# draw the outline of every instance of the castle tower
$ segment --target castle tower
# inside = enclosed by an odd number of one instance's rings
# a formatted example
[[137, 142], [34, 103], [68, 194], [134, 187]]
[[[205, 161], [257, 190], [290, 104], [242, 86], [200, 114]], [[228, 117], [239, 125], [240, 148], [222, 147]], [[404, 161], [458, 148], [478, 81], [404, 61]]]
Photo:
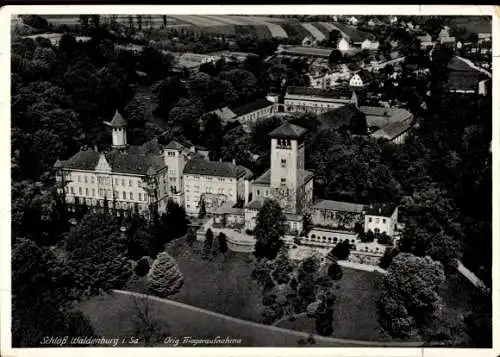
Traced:
[[177, 141], [173, 140], [165, 146], [164, 151], [164, 159], [165, 163], [168, 167], [169, 171], [169, 195], [178, 194], [182, 194], [183, 190], [183, 172], [186, 161], [183, 152], [186, 148]]
[[115, 149], [122, 149], [127, 147], [127, 143], [126, 128], [127, 123], [119, 112], [117, 109], [111, 122], [103, 122], [112, 128], [112, 147]]
[[297, 192], [298, 187], [300, 184], [300, 171], [305, 169], [304, 144], [304, 137], [306, 129], [287, 122], [269, 134], [271, 141], [271, 173], [270, 184], [271, 188], [278, 188], [285, 187], [293, 192]]

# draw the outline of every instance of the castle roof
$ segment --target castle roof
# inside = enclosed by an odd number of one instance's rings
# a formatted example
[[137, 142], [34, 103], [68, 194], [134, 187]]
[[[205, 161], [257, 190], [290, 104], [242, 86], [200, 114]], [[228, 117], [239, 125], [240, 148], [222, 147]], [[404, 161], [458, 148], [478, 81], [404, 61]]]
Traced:
[[269, 137], [274, 138], [281, 138], [298, 139], [302, 137], [307, 131], [306, 129], [296, 125], [286, 122], [274, 130], [270, 133], [269, 132]]
[[249, 178], [252, 176], [252, 172], [248, 169], [240, 165], [236, 165], [230, 162], [211, 161], [205, 160], [196, 159], [192, 159], [187, 162], [184, 168], [183, 174], [191, 174], [213, 176], [238, 178], [242, 176]]
[[117, 109], [116, 110], [112, 120], [109, 124], [110, 126], [115, 127], [123, 127], [127, 125], [126, 121], [124, 119]]
[[[158, 155], [131, 154], [126, 152], [114, 151], [103, 154], [111, 168], [112, 172], [125, 174], [146, 175], [157, 172], [167, 167], [162, 156]], [[93, 171], [97, 166], [101, 154], [99, 152], [92, 150], [85, 150], [77, 153], [67, 160], [61, 162], [62, 167], [66, 169]]]

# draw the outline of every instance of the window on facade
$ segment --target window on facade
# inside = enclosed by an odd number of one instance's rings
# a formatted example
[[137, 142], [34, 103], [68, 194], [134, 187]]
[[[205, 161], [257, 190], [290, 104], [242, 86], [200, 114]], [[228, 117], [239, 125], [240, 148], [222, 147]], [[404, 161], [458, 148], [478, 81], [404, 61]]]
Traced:
[[138, 197], [139, 201], [142, 201], [142, 194], [140, 193], [138, 193]]
[[144, 193], [144, 201], [147, 201], [148, 197], [147, 193]]
[[88, 196], [89, 194], [89, 189], [87, 188], [85, 188], [85, 195]]
[[77, 180], [80, 184], [81, 180], [81, 176], [79, 174], [77, 177]]
[[87, 183], [88, 183], [88, 179], [86, 175], [84, 177], [84, 182]]
[[132, 180], [129, 180], [129, 187], [132, 187]]
[[194, 180], [198, 180], [201, 178], [198, 176], [194, 176]]
[[286, 178], [281, 178], [281, 183], [286, 183]]
[[95, 197], [96, 196], [94, 187], [92, 190], [92, 196]]
[[80, 186], [78, 189], [79, 193], [79, 195], [82, 195], [82, 189]]
[[169, 170], [169, 174], [171, 175], [175, 175], [175, 170]]
[[121, 182], [122, 182], [122, 186], [125, 186], [125, 179], [122, 179]]
[[119, 181], [116, 177], [115, 179], [115, 186], [118, 186], [119, 185]]
[[126, 197], [126, 193], [124, 190], [122, 193], [122, 197], [125, 201]]
[[93, 175], [91, 178], [91, 183], [94, 184], [95, 183], [95, 179]]
[[133, 200], [133, 193], [131, 192], [130, 191], [129, 196], [130, 200]]
[[260, 196], [260, 190], [257, 190], [257, 196]]
[[382, 219], [382, 223], [386, 223], [386, 219], [384, 219], [386, 218]]
[[113, 194], [113, 195], [115, 198], [119, 198], [119, 195], [118, 191], [114, 191]]
[[372, 218], [370, 216], [368, 219], [369, 224], [370, 223], [372, 222]]
[[286, 167], [286, 159], [281, 159], [281, 167]]
[[74, 187], [70, 187], [70, 190], [71, 194], [74, 194]]
[[175, 152], [168, 152], [168, 156], [172, 157], [175, 156]]
[[376, 218], [375, 223], [380, 223], [380, 218]]

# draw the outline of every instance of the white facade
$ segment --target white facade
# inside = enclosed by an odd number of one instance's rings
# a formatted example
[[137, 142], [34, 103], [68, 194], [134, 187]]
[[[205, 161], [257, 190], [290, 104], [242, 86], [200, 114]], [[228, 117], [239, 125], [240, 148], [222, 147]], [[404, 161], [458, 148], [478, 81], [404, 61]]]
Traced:
[[113, 147], [118, 148], [123, 148], [127, 146], [127, 139], [126, 132], [125, 128], [121, 127], [113, 127], [112, 130], [112, 139]]
[[361, 49], [374, 50], [372, 51], [378, 50], [380, 45], [379, 41], [372, 41], [368, 39], [366, 39], [362, 42], [361, 47]]
[[342, 52], [347, 52], [349, 51], [351, 47], [348, 41], [344, 38], [342, 38], [337, 44], [337, 49]]
[[364, 229], [365, 233], [370, 230], [375, 233], [381, 233], [385, 232], [388, 236], [392, 237], [395, 233], [398, 219], [398, 209], [396, 208], [390, 217], [380, 215], [372, 214], [365, 214], [365, 220]]
[[352, 78], [350, 79], [349, 84], [352, 87], [363, 87], [368, 83], [364, 83], [360, 76], [358, 74], [354, 74]]
[[244, 177], [237, 178], [233, 177], [227, 177], [190, 174], [183, 174], [184, 188], [184, 200], [186, 212], [191, 215], [195, 215], [199, 213], [200, 207], [199, 205], [202, 198], [205, 203], [206, 212], [210, 213], [223, 204], [227, 202], [236, 203], [238, 199], [244, 199], [245, 193], [245, 185], [249, 186], [249, 183], [245, 184]]
[[[134, 209], [136, 204], [140, 211], [145, 211], [149, 209], [149, 204], [154, 202], [155, 198], [151, 197], [145, 181], [145, 176], [119, 173], [112, 172], [107, 170], [102, 171], [97, 168], [93, 171], [63, 169], [65, 186], [64, 192], [67, 203], [72, 204], [78, 200], [79, 203], [84, 203], [89, 206], [103, 205], [105, 199], [107, 200], [109, 207], [113, 207], [113, 200], [117, 209], [123, 209], [127, 210]], [[165, 183], [167, 179], [167, 170], [165, 169], [159, 173], [156, 177], [157, 182], [156, 189], [158, 193], [158, 202], [160, 211], [164, 210], [168, 193]], [[57, 176], [57, 181], [62, 183], [62, 176]]]

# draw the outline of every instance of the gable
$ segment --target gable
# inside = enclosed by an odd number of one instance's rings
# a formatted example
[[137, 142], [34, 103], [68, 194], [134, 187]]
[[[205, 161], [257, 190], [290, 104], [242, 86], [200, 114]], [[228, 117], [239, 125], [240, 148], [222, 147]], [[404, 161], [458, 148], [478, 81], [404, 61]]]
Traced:
[[108, 172], [112, 172], [111, 167], [106, 159], [105, 155], [103, 154], [101, 154], [98, 162], [95, 168], [95, 171]]

